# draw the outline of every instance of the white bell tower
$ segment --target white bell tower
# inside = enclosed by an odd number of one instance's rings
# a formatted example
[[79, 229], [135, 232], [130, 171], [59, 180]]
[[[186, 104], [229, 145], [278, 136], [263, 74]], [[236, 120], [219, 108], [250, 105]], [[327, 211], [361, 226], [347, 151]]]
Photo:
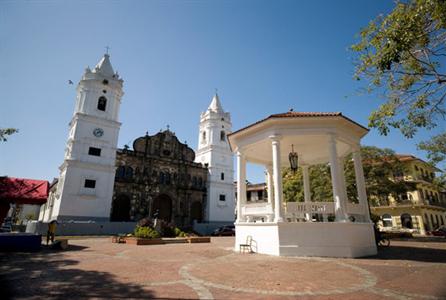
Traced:
[[196, 162], [204, 164], [208, 166], [209, 172], [207, 184], [207, 199], [205, 216], [205, 220], [209, 222], [234, 222], [235, 218], [235, 195], [233, 181], [233, 155], [230, 149], [227, 136], [231, 131], [232, 126], [231, 121], [230, 114], [224, 111], [222, 107], [217, 92], [213, 98], [207, 110], [201, 114], [199, 129], [198, 148], [196, 158]]
[[123, 81], [113, 70], [108, 54], [105, 54], [93, 70], [87, 67], [77, 87], [77, 93], [74, 114], [69, 124], [69, 133], [65, 153], [64, 161], [60, 167], [60, 175], [53, 207], [52, 214], [49, 219], [66, 220], [80, 220], [109, 221], [115, 174], [115, 161], [118, 135], [121, 124], [118, 120], [121, 101]]

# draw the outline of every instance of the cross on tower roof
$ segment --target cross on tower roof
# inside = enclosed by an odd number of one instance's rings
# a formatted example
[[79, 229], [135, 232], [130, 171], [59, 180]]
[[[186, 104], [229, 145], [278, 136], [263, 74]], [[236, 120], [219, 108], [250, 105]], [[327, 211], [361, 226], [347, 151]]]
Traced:
[[106, 54], [109, 54], [109, 51], [110, 47], [109, 46], [105, 46], [106, 52]]

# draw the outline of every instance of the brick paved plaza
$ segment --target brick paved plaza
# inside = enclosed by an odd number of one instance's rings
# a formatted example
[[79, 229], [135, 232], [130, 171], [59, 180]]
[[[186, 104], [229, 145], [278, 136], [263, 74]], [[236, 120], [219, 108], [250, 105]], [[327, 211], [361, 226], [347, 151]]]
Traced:
[[18, 253], [0, 254], [0, 282], [1, 298], [26, 298], [39, 299], [58, 298], [75, 299], [79, 298], [132, 299], [160, 298], [165, 299], [292, 299], [296, 298], [331, 299], [446, 299], [446, 240], [430, 241], [393, 241], [390, 248], [381, 249], [378, 257], [359, 259], [294, 258], [274, 257], [256, 254], [239, 254], [231, 251], [234, 238], [214, 238], [210, 244], [175, 244], [148, 246], [139, 246], [111, 243], [109, 238], [90, 238], [70, 240], [70, 249], [58, 252], [47, 250], [36, 253]]

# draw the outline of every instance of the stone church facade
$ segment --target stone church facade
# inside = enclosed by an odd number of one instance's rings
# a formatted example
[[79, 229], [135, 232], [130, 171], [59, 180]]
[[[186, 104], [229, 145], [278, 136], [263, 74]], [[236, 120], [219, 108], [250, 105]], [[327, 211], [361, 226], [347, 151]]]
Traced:
[[136, 221], [148, 216], [153, 217], [156, 212], [159, 218], [169, 222], [174, 222], [177, 226], [186, 227], [192, 226], [194, 220], [203, 221], [206, 207], [206, 188], [208, 169], [200, 163], [194, 162], [195, 152], [185, 144], [181, 143], [172, 131], [168, 129], [151, 136], [147, 135], [137, 138], [133, 143], [133, 151], [127, 147], [117, 150], [116, 161], [116, 171], [110, 221]]

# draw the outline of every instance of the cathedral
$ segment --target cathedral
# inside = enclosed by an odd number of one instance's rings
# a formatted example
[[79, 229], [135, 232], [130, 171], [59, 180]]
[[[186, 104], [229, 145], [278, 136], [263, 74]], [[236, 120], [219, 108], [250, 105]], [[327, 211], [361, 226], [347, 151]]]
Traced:
[[170, 129], [151, 135], [147, 134], [134, 140], [132, 150], [127, 146], [122, 149], [117, 148], [119, 130], [121, 125], [119, 113], [123, 91], [123, 81], [111, 65], [109, 54], [105, 54], [94, 69], [86, 68], [77, 88], [74, 114], [69, 124], [69, 130], [64, 159], [59, 169], [60, 173], [57, 183], [51, 190], [47, 203], [41, 207], [39, 221], [46, 222], [57, 219], [73, 229], [65, 232], [75, 233], [80, 224], [95, 224], [87, 233], [112, 233], [130, 227], [117, 226], [123, 223], [133, 223], [145, 217], [157, 217], [186, 228], [201, 222], [209, 224], [233, 223], [235, 218], [235, 205], [233, 183], [233, 157], [226, 137], [231, 131], [231, 115], [223, 110], [219, 97], [215, 94], [207, 110], [200, 115], [197, 155], [188, 145], [181, 143]]
[[206, 204], [206, 186], [208, 170], [203, 164], [194, 162], [195, 154], [193, 150], [178, 140], [174, 133], [168, 129], [151, 136], [147, 135], [137, 138], [133, 143], [133, 149], [124, 148], [117, 151], [116, 164], [117, 168], [114, 186], [114, 192], [111, 213], [111, 221], [132, 221], [157, 214], [158, 218], [174, 223], [184, 228], [192, 225], [193, 219], [199, 222], [203, 221], [203, 210]]

